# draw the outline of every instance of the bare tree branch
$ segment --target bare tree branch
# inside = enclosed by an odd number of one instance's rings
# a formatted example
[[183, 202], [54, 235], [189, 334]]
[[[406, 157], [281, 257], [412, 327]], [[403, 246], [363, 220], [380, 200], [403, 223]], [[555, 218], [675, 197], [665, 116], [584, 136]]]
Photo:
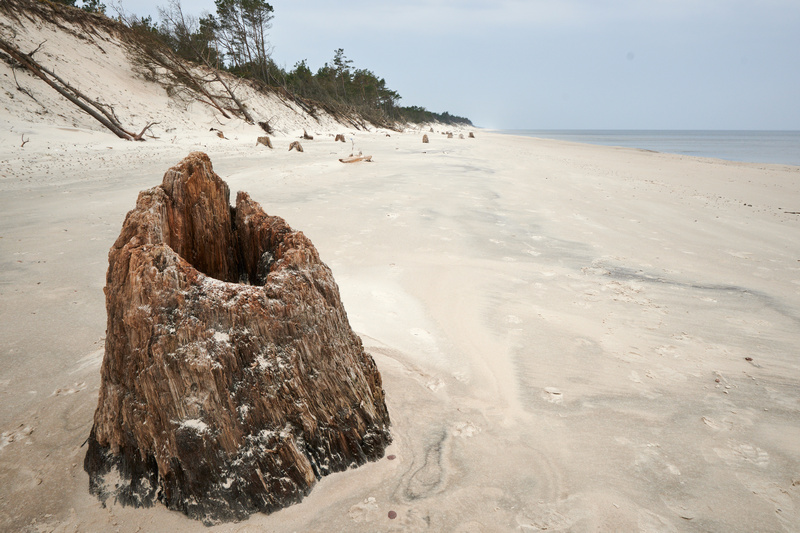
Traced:
[[33, 51], [28, 54], [27, 55], [32, 58], [35, 53], [39, 51], [39, 49], [46, 43], [46, 39], [45, 41], [42, 41]]
[[134, 136], [134, 140], [140, 141], [144, 140], [143, 136], [148, 129], [154, 125], [160, 124], [160, 122], [150, 122], [145, 126], [139, 134]]
[[[189, 37], [196, 31], [197, 19], [191, 16], [184, 15], [180, 0], [169, 0], [167, 8], [159, 8], [159, 13], [162, 19], [176, 36], [185, 38], [186, 44], [192, 51], [194, 55], [198, 57], [209, 70], [209, 74], [213, 77], [213, 81], [220, 83], [236, 105], [238, 113], [250, 124], [254, 124], [255, 120], [244, 105], [242, 101], [238, 99], [233, 88], [224, 80], [219, 71], [211, 62], [209, 58], [197, 42]], [[213, 97], [201, 87], [202, 83], [197, 83], [198, 87], [210, 101], [214, 101]], [[191, 75], [183, 68], [187, 75]], [[224, 118], [230, 118], [226, 114]]]
[[37, 103], [44, 108], [45, 106], [40, 102], [26, 89], [21, 86], [18, 81], [16, 75], [16, 69], [12, 67], [12, 73], [18, 90], [29, 97]]
[[[29, 55], [22, 52], [10, 43], [0, 37], [0, 48], [29, 71], [41, 79], [52, 88], [88, 114], [97, 120], [119, 137], [128, 140], [133, 140], [133, 134], [125, 130], [117, 120], [95, 102], [73, 87], [52, 72], [41, 65]], [[99, 114], [97, 109], [101, 110]]]

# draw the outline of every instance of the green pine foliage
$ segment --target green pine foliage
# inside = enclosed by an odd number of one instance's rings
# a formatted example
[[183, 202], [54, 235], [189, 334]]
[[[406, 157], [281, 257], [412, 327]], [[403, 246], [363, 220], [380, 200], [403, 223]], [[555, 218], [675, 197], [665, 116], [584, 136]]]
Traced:
[[[404, 107], [397, 105], [402, 96], [387, 86], [385, 79], [364, 68], [356, 68], [353, 61], [346, 57], [343, 48], [335, 49], [333, 59], [314, 73], [305, 59], [298, 61], [290, 71], [280, 67], [271, 58], [271, 48], [267, 38], [274, 15], [274, 8], [264, 0], [215, 0], [216, 13], [197, 18], [183, 13], [179, 0], [168, 0], [168, 7], [159, 9], [162, 20], [158, 26], [149, 18], [129, 17], [125, 22], [139, 33], [159, 40], [180, 57], [190, 61], [212, 65], [259, 84], [280, 88], [292, 96], [344, 117], [358, 117], [375, 125], [389, 127], [399, 123], [422, 123], [438, 121], [443, 123], [473, 125], [469, 119], [445, 113], [435, 113], [420, 107]], [[81, 0], [85, 3], [100, 0]], [[61, 0], [66, 3], [74, 0]]]
[[106, 11], [106, 5], [98, 0], [81, 0], [81, 5], [78, 5], [77, 0], [53, 0], [58, 3], [74, 7], [79, 7], [87, 12], [94, 13], [99, 13], [104, 14]]

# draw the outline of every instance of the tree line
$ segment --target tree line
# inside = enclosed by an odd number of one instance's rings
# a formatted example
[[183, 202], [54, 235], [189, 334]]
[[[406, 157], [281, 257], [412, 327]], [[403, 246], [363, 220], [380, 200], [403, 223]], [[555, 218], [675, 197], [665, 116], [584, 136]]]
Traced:
[[[159, 20], [128, 14], [116, 7], [119, 20], [147, 39], [157, 41], [182, 59], [227, 71], [240, 77], [282, 89], [290, 94], [316, 103], [336, 113], [359, 116], [376, 125], [386, 126], [398, 122], [420, 123], [437, 121], [448, 124], [472, 124], [469, 119], [445, 113], [434, 113], [420, 106], [400, 107], [401, 96], [387, 86], [385, 79], [368, 69], [355, 67], [342, 48], [335, 50], [333, 58], [314, 73], [305, 59], [297, 62], [290, 71], [278, 65], [272, 59], [272, 50], [268, 37], [274, 16], [274, 8], [264, 0], [215, 0], [215, 13], [198, 16], [185, 12], [179, 0], [168, 0], [167, 5], [159, 8]], [[107, 7], [98, 0], [80, 0], [85, 11], [104, 13]], [[77, 0], [56, 0], [75, 7]]]

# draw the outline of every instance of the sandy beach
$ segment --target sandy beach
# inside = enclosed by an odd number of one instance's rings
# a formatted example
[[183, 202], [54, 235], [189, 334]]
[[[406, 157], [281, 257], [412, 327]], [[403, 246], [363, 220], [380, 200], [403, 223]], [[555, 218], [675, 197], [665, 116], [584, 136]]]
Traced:
[[[800, 531], [800, 167], [739, 163], [505, 135], [479, 129], [424, 128], [358, 130], [323, 113], [311, 118], [292, 102], [239, 89], [255, 115], [271, 119], [273, 151], [254, 142], [264, 132], [237, 119], [223, 120], [200, 101], [172, 99], [162, 86], [141, 79], [115, 37], [100, 33], [86, 40], [46, 25], [21, 26], [15, 40], [26, 51], [46, 41], [37, 57], [83, 88], [114, 103], [121, 120], [138, 128], [158, 119], [146, 143], [120, 140], [29, 75], [1, 63], [0, 160], [0, 531], [70, 532], [515, 531]], [[208, 527], [159, 505], [144, 509], [102, 504], [91, 494], [83, 463], [98, 396], [106, 327], [104, 293], [108, 254], [139, 191], [159, 185], [166, 170], [197, 149], [206, 153], [233, 193], [243, 189], [271, 215], [278, 215], [310, 238], [338, 284], [350, 322], [382, 374], [394, 441], [382, 460], [321, 479], [303, 503], [244, 521]], [[305, 131], [314, 136], [299, 154], [286, 148]], [[339, 163], [353, 151], [372, 156], [372, 162]]]
[[0, 205], [2, 376], [0, 522], [3, 530], [64, 531], [195, 530], [203, 526], [165, 508], [137, 509], [101, 505], [89, 492], [82, 463], [97, 398], [105, 325], [103, 288], [108, 252], [138, 191], [159, 184], [164, 171], [194, 148], [204, 149], [233, 191], [246, 190], [271, 214], [279, 215], [310, 237], [335, 275], [351, 323], [382, 371], [395, 437], [387, 459], [323, 479], [301, 504], [243, 522], [208, 528], [213, 531], [540, 531], [797, 531], [800, 515], [800, 405], [798, 396], [800, 328], [800, 217], [786, 212], [800, 205], [799, 168], [735, 163], [501, 135], [477, 130], [475, 139], [447, 139], [439, 133], [423, 146], [420, 133], [353, 133], [356, 145], [375, 162], [345, 165], [336, 160], [351, 148], [324, 136], [307, 143], [306, 152], [254, 151], [251, 142], [212, 140], [201, 146], [130, 143], [96, 133], [64, 133], [89, 137], [61, 152], [6, 151]]

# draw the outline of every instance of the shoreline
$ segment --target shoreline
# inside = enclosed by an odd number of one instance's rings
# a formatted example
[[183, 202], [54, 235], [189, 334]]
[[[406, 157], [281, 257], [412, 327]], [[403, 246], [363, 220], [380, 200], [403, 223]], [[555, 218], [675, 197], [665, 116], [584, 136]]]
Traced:
[[742, 163], [783, 165], [800, 167], [800, 130], [628, 130], [624, 129], [614, 130], [554, 130], [513, 129], [509, 130], [490, 130], [502, 134], [521, 136], [620, 148], [631, 148], [688, 157], [697, 157]]
[[310, 238], [336, 279], [349, 320], [381, 371], [395, 440], [386, 453], [397, 456], [323, 478], [303, 502], [272, 514], [207, 528], [211, 531], [418, 530], [789, 530], [800, 521], [800, 401], [795, 394], [800, 372], [796, 349], [800, 342], [800, 225], [797, 169], [774, 165], [746, 164], [505, 135], [474, 128], [476, 139], [447, 139], [438, 133], [422, 145], [421, 131], [355, 133], [357, 146], [375, 162], [344, 165], [337, 160], [352, 149], [323, 135], [304, 143], [304, 154], [281, 149], [255, 151], [249, 139], [126, 144], [93, 131], [91, 145], [72, 143], [61, 133], [58, 157], [26, 147], [3, 158], [43, 155], [0, 180], [1, 337], [0, 412], [0, 529], [38, 531], [167, 529], [190, 531], [203, 526], [163, 507], [134, 509], [110, 503], [106, 510], [90, 495], [82, 461], [96, 403], [106, 315], [103, 294], [108, 251], [139, 191], [157, 185], [168, 168], [202, 144], [233, 194], [240, 189]]

